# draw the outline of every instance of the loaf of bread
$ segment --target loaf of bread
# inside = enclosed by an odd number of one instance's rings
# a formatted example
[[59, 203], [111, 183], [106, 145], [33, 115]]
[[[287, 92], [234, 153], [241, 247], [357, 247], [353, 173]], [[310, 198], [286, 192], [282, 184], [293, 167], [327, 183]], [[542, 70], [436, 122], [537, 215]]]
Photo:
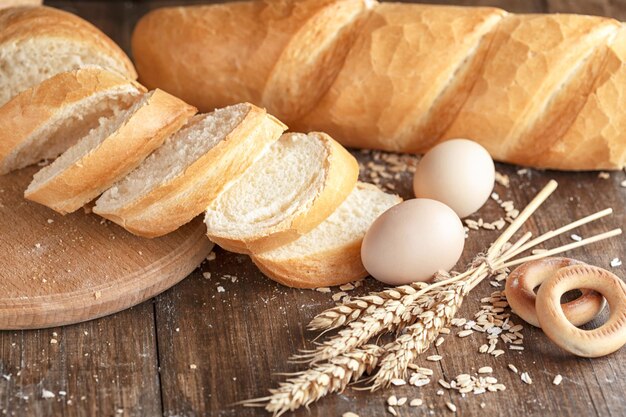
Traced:
[[0, 109], [0, 175], [45, 160], [57, 157], [98, 124], [100, 119], [112, 116], [130, 107], [146, 89], [142, 86], [118, 75], [96, 67], [91, 67], [58, 74], [33, 87], [17, 95]]
[[204, 110], [244, 100], [260, 104], [296, 129], [325, 131], [346, 146], [421, 153], [443, 140], [458, 137], [470, 138], [484, 145], [496, 160], [537, 167], [571, 170], [620, 169], [626, 165], [626, 112], [621, 111], [626, 101], [626, 27], [613, 19], [575, 15], [514, 15], [497, 9], [390, 3], [378, 3], [373, 0], [267, 0], [203, 6], [165, 8], [151, 12], [140, 21], [133, 34], [132, 45], [141, 81], [150, 87], [162, 87]]
[[126, 78], [137, 79], [137, 74], [131, 62], [122, 50], [96, 27], [75, 15], [59, 10], [47, 7], [15, 7], [0, 10], [0, 106], [19, 93], [36, 85], [55, 74], [89, 66], [98, 66], [120, 74]]
[[358, 178], [359, 169], [356, 159], [341, 146], [326, 134], [314, 132], [308, 134], [292, 133], [285, 134], [249, 169], [211, 204], [206, 211], [205, 220], [208, 235], [211, 240], [227, 250], [246, 254], [263, 252], [289, 243], [312, 230], [332, 214], [354, 189]]

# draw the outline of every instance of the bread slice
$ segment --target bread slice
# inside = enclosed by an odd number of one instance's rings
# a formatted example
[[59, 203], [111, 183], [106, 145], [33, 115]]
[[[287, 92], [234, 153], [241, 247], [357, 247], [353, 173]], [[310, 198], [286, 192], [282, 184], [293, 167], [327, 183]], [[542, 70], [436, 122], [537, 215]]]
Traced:
[[132, 63], [120, 48], [97, 28], [79, 17], [63, 11], [47, 7], [17, 7], [0, 10], [0, 106], [19, 93], [58, 73], [92, 65], [99, 66], [118, 73], [130, 79], [136, 79], [137, 75]]
[[267, 252], [252, 255], [252, 260], [265, 275], [282, 284], [293, 287], [310, 288], [343, 284], [367, 276], [367, 272], [361, 262], [360, 251], [363, 237], [374, 220], [386, 210], [402, 201], [398, 196], [387, 194], [370, 184], [358, 183], [354, 190], [337, 210], [316, 228], [292, 243]]
[[291, 133], [284, 134], [279, 141], [273, 144], [269, 151], [248, 170], [207, 209], [205, 219], [209, 238], [225, 249], [240, 253], [263, 252], [294, 241], [314, 228], [330, 216], [354, 189], [358, 176], [358, 164], [354, 157], [328, 135], [314, 132], [309, 134]]
[[93, 129], [52, 163], [35, 174], [34, 178], [25, 193], [25, 198], [38, 202], [51, 208], [62, 214], [73, 212], [96, 197], [139, 165], [144, 158], [164, 142], [166, 137], [176, 131], [196, 112], [195, 108], [160, 90], [156, 90], [145, 94], [130, 108], [116, 113], [113, 117], [100, 119], [97, 127]]
[[36, 86], [24, 91], [0, 108], [0, 175], [38, 162], [42, 160], [55, 158], [97, 125], [100, 118], [113, 116], [116, 112], [129, 108], [146, 89], [140, 85], [115, 74], [99, 68], [88, 68], [58, 74]]
[[185, 127], [171, 137], [138, 168], [103, 194], [94, 207], [94, 212], [119, 224], [137, 235], [148, 237], [157, 237], [175, 230], [204, 211], [230, 183], [238, 178], [280, 137], [286, 126], [262, 109], [246, 102], [194, 117]]

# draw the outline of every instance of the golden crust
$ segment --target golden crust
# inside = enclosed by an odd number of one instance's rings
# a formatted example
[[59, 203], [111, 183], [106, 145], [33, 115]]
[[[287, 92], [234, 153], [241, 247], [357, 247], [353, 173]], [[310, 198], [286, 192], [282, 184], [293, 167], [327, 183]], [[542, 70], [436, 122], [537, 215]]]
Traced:
[[0, 45], [8, 42], [12, 42], [39, 37], [55, 37], [85, 44], [118, 62], [120, 68], [108, 68], [109, 70], [122, 71], [122, 75], [132, 79], [137, 79], [137, 74], [131, 61], [121, 49], [109, 38], [92, 24], [73, 14], [56, 9], [43, 6], [41, 7], [19, 7], [0, 10]]
[[222, 234], [209, 233], [208, 237], [224, 249], [235, 252], [247, 254], [265, 252], [292, 242], [316, 227], [335, 211], [354, 189], [358, 179], [359, 169], [357, 161], [348, 151], [326, 134], [317, 132], [313, 132], [323, 143], [327, 150], [328, 158], [325, 162], [324, 170], [326, 174], [325, 182], [320, 194], [316, 196], [308, 210], [301, 211], [294, 217], [287, 218], [261, 234], [243, 239], [234, 239]]
[[149, 13], [138, 22], [132, 37], [132, 49], [142, 82], [148, 86], [162, 88], [197, 106], [202, 111], [211, 111], [216, 108], [246, 101], [259, 104], [267, 81], [281, 55], [295, 34], [310, 31], [309, 21], [316, 22], [315, 17], [328, 6], [338, 2], [343, 3], [354, 0], [274, 0], [239, 2], [201, 6], [162, 8]]
[[[0, 139], [0, 174], [5, 174], [16, 167], [6, 166], [6, 159], [19, 149], [30, 137], [66, 108], [94, 95], [125, 86], [134, 90], [138, 93], [146, 91], [144, 87], [119, 75], [97, 68], [86, 68], [58, 74], [31, 88], [21, 93], [0, 108]], [[53, 157], [57, 155], [47, 155], [44, 157]]]
[[307, 257], [301, 257], [296, 259], [283, 261], [276, 261], [260, 256], [251, 255], [251, 259], [260, 270], [271, 279], [289, 287], [302, 288], [313, 288], [340, 285], [363, 278], [368, 275], [361, 261], [360, 252], [362, 241], [358, 241], [337, 249], [318, 253]]
[[59, 174], [54, 176], [37, 188], [24, 194], [27, 199], [43, 204], [62, 214], [66, 214], [75, 211], [90, 201], [138, 166], [145, 157], [162, 144], [166, 137], [178, 130], [196, 112], [195, 108], [160, 90], [155, 90], [146, 102], [117, 130], [110, 135], [98, 146]]
[[131, 232], [144, 237], [157, 237], [168, 233], [185, 224], [204, 211], [221, 192], [227, 184], [241, 176], [254, 162], [260, 153], [280, 137], [286, 126], [262, 109], [250, 104], [249, 112], [234, 130], [228, 134], [226, 138], [184, 170], [182, 174], [158, 186], [146, 194], [114, 212], [106, 212], [95, 206], [94, 212], [119, 224]]
[[603, 58], [601, 49], [618, 27], [618, 23], [610, 19], [589, 16], [567, 15], [508, 15], [499, 25], [478, 80], [457, 118], [445, 134], [444, 138], [466, 137], [477, 141], [487, 148], [495, 159], [516, 163], [525, 164], [533, 157], [543, 154], [553, 141], [563, 134], [582, 105], [581, 99], [591, 87]]
[[[446, 89], [466, 58], [471, 55], [468, 65], [481, 60], [487, 48], [478, 48], [484, 35], [499, 21], [504, 12], [498, 9], [487, 8], [439, 7], [414, 4], [383, 3], [377, 6], [371, 13], [347, 57], [343, 67], [331, 87], [312, 112], [296, 125], [303, 129], [315, 128], [326, 131], [347, 146], [406, 151], [424, 150], [422, 144], [432, 138], [421, 135], [434, 123], [440, 129], [452, 122], [457, 112], [450, 109], [451, 103], [442, 103], [443, 107], [433, 109], [433, 105]], [[458, 83], [454, 98], [456, 103], [463, 103], [459, 96], [461, 89], [469, 90], [475, 73], [465, 72], [467, 79]]]
[[21, 6], [41, 6], [43, 1], [41, 0], [0, 0], [0, 9]]

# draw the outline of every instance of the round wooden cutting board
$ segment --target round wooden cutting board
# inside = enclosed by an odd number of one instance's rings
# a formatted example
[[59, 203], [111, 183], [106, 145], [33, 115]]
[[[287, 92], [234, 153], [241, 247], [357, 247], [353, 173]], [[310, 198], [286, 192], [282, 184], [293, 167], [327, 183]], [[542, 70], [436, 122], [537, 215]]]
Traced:
[[213, 245], [205, 235], [205, 228], [200, 218], [174, 232], [158, 239], [147, 239], [136, 237], [118, 226], [82, 209], [70, 215], [62, 216], [48, 208], [24, 199], [22, 194], [38, 167], [30, 167], [9, 175], [0, 176], [0, 329], [42, 328], [81, 322], [113, 313], [135, 305], [167, 289], [189, 275], [209, 253]]

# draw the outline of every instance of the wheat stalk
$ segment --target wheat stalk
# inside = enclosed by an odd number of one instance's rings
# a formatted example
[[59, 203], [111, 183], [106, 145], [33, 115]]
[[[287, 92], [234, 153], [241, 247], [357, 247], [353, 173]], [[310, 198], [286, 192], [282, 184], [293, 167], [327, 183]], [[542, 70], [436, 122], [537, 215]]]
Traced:
[[427, 350], [439, 335], [442, 329], [448, 326], [456, 314], [462, 303], [467, 282], [461, 281], [449, 284], [444, 288], [431, 295], [435, 301], [431, 308], [421, 312], [417, 316], [415, 323], [406, 328], [406, 332], [391, 342], [384, 346], [385, 353], [380, 362], [380, 367], [373, 379], [371, 390], [388, 387], [394, 379], [405, 379], [409, 365], [413, 364], [418, 356]]
[[262, 406], [276, 417], [280, 416], [289, 411], [293, 411], [303, 406], [307, 406], [330, 393], [343, 391], [350, 383], [359, 380], [365, 373], [369, 374], [376, 368], [379, 358], [383, 352], [383, 348], [370, 344], [334, 357], [326, 363], [314, 366], [305, 371], [297, 373], [295, 376], [280, 384], [279, 388], [270, 390], [270, 396], [242, 402], [246, 406]]
[[[611, 214], [611, 209], [604, 210], [530, 240], [532, 234], [526, 233], [513, 245], [509, 242], [513, 236], [555, 189], [557, 185], [555, 181], [550, 181], [489, 248], [486, 254], [478, 256], [466, 272], [429, 284], [417, 283], [389, 289], [349, 300], [317, 315], [308, 326], [311, 330], [330, 330], [345, 326], [338, 334], [314, 349], [296, 357], [311, 363], [309, 369], [300, 373], [270, 392], [271, 396], [242, 402], [250, 406], [263, 406], [276, 416], [310, 404], [328, 394], [345, 389], [350, 382], [359, 380], [365, 373], [371, 374], [378, 365], [378, 371], [370, 378], [372, 390], [387, 387], [394, 379], [406, 377], [407, 369], [414, 364], [416, 358], [425, 351], [454, 317], [468, 292], [488, 276], [500, 270], [530, 260], [543, 258], [621, 234], [621, 230], [617, 229], [576, 242], [549, 250], [543, 253], [512, 260], [517, 256], [539, 244], [577, 227]], [[366, 343], [372, 338], [384, 332], [406, 330], [394, 340], [382, 347]]]

